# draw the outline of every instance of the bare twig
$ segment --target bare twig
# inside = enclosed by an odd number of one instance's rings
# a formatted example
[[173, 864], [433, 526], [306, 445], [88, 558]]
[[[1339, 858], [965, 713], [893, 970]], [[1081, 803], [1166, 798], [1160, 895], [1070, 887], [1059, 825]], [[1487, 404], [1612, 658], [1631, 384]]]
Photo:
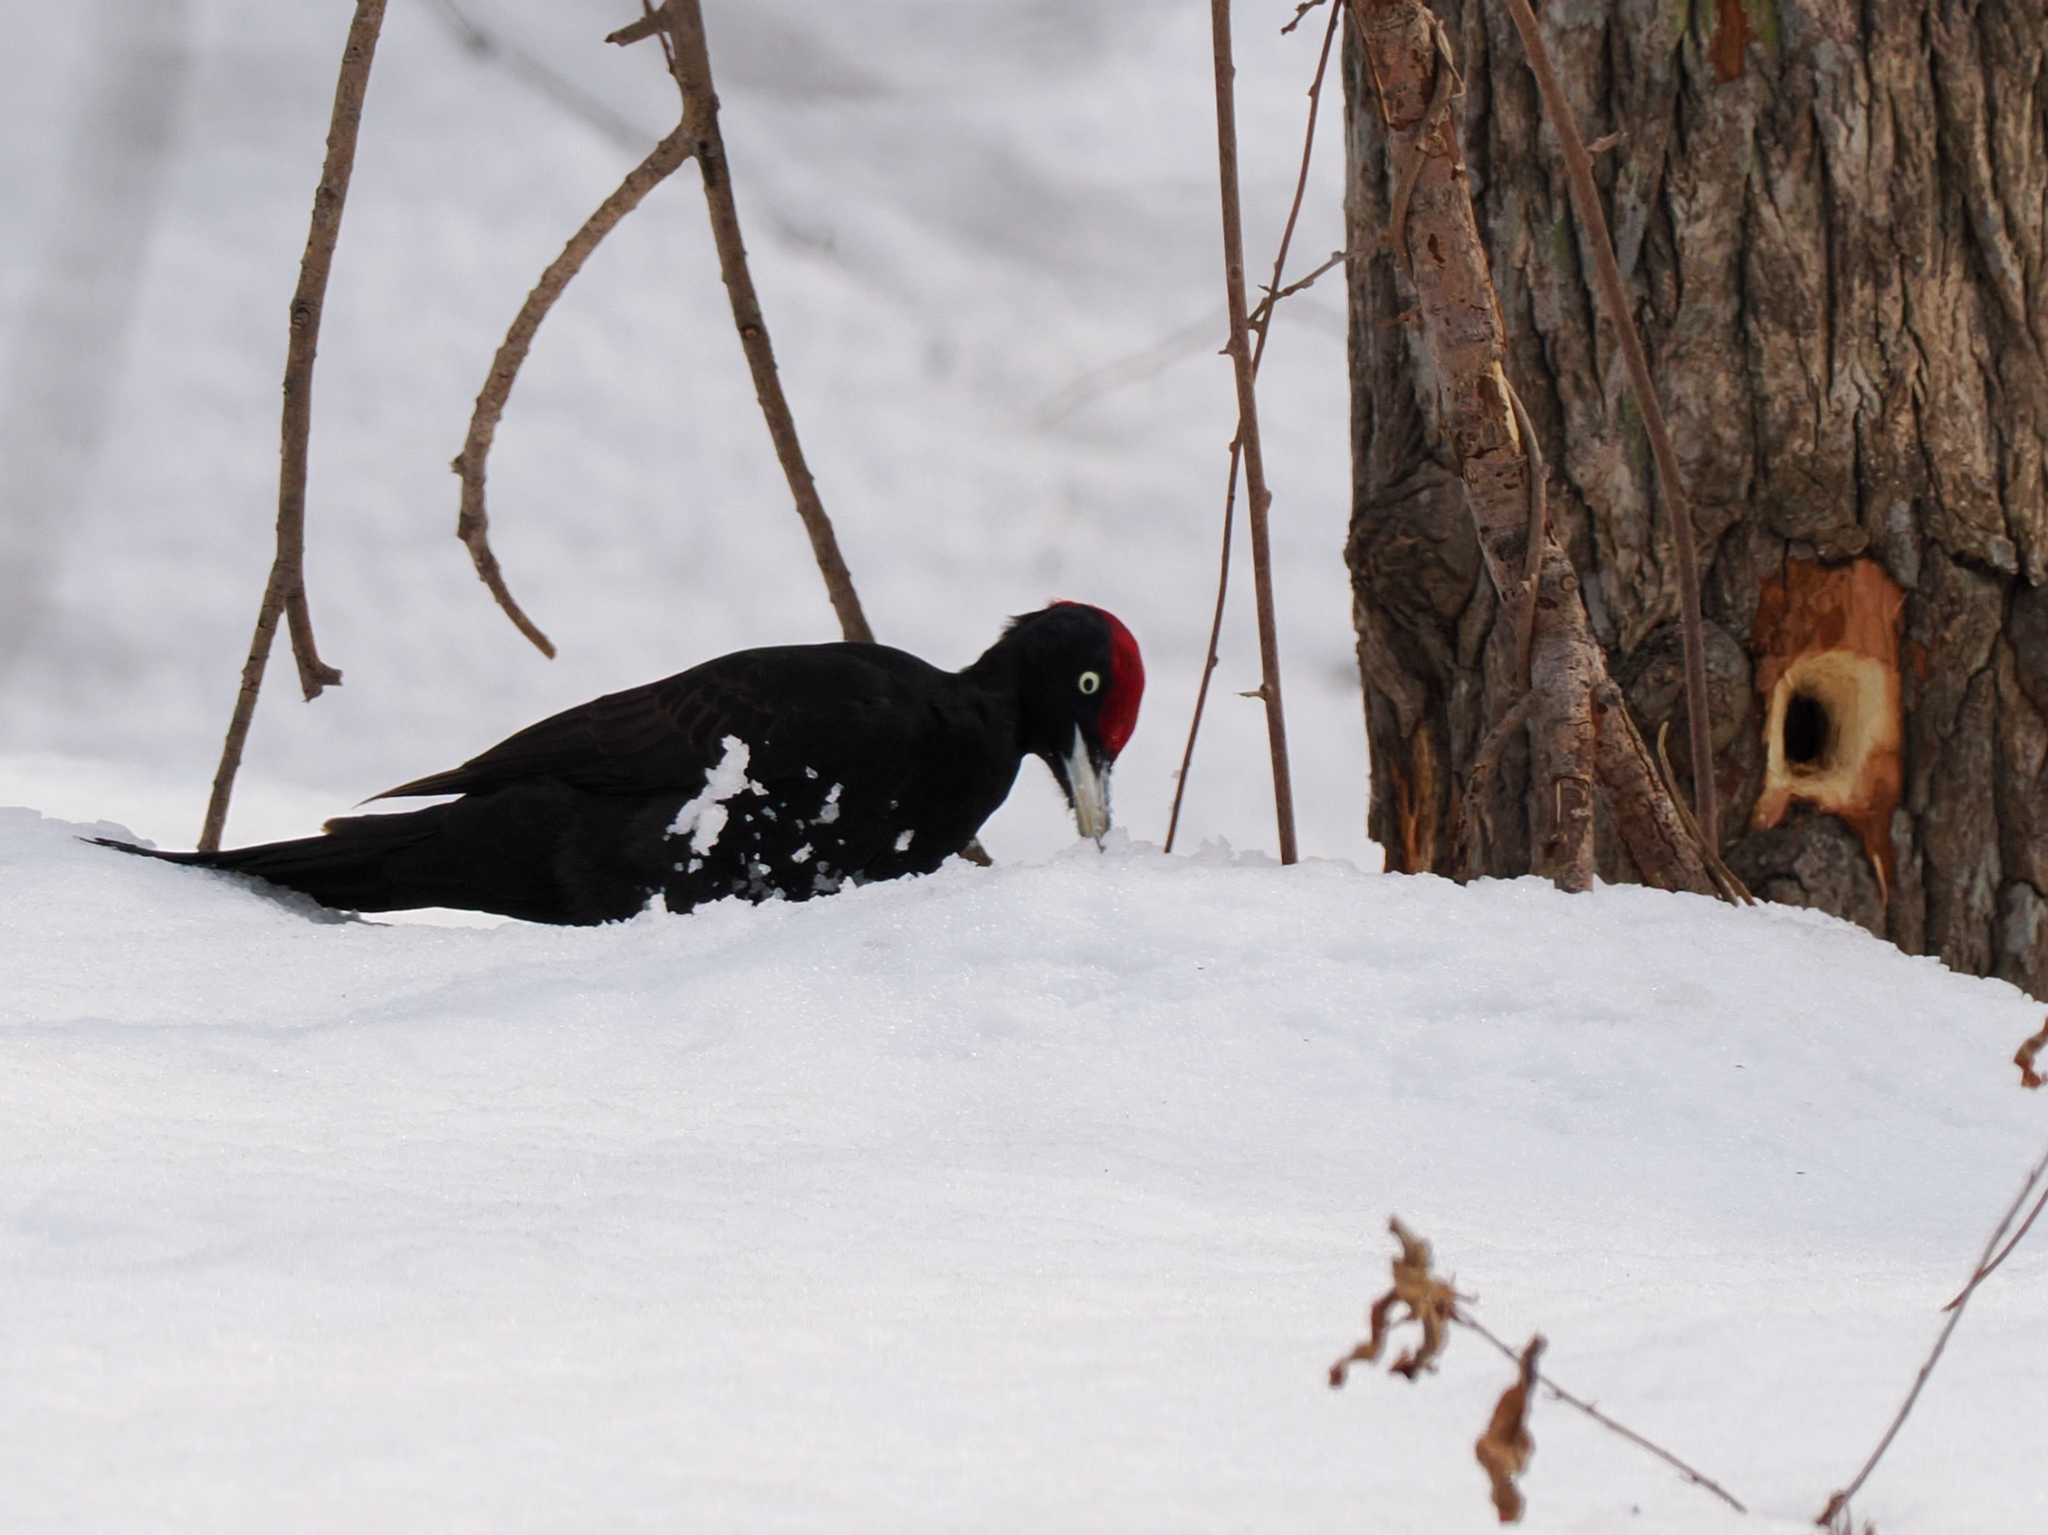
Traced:
[[469, 551], [478, 574], [513, 624], [546, 656], [553, 658], [556, 648], [512, 597], [488, 540], [488, 515], [485, 491], [487, 463], [496, 432], [518, 374], [540, 326], [557, 299], [604, 238], [647, 194], [690, 157], [690, 139], [680, 127], [663, 140], [621, 183], [589, 217], [545, 270], [520, 308], [498, 350], [476, 403], [463, 447], [450, 466], [462, 480], [457, 535]]
[[309, 701], [343, 680], [341, 672], [322, 660], [317, 651], [304, 584], [304, 524], [313, 373], [323, 304], [352, 170], [363, 103], [385, 9], [385, 0], [357, 0], [341, 60], [321, 177], [317, 187], [297, 285], [290, 305], [288, 352], [283, 384], [282, 441], [275, 559], [267, 581], [199, 841], [201, 851], [216, 850], [281, 613], [287, 622], [303, 695]]
[[[1350, 251], [1341, 249], [1331, 253], [1325, 260], [1301, 278], [1275, 290], [1269, 285], [1265, 291], [1266, 295], [1250, 313], [1249, 322], [1255, 328], [1260, 330], [1262, 340], [1273, 310], [1278, 302], [1305, 290], [1329, 272], [1355, 256], [1370, 255], [1370, 251]], [[1255, 353], [1255, 368], [1258, 359]], [[1276, 262], [1276, 281], [1278, 275]]]
[[1707, 847], [1718, 848], [1718, 806], [1713, 767], [1697, 552], [1691, 511], [1678, 470], [1676, 456], [1652, 381], [1642, 341], [1633, 319], [1585, 144], [1555, 73], [1528, 0], [1507, 0], [1507, 9], [1521, 37], [1546, 110], [1560, 142], [1573, 202], [1593, 256], [1596, 284], [1609, 320], [1615, 328], [1647, 431], [1669, 520], [1679, 585], [1691, 749], [1698, 825]]
[[[1239, 405], [1239, 427], [1231, 447], [1218, 584], [1210, 638], [1170, 815], [1165, 849], [1171, 850], [1212, 675], [1216, 667], [1222, 617], [1227, 594], [1237, 481], [1241, 463], [1247, 480], [1262, 677], [1260, 688], [1267, 720], [1281, 863], [1294, 863], [1298, 857], [1271, 579], [1268, 519], [1271, 498], [1265, 480], [1253, 382], [1264, 351], [1282, 272], [1305, 193], [1321, 87], [1341, 6], [1334, 4], [1311, 88], [1307, 128], [1295, 193], [1276, 256], [1270, 294], [1256, 325], [1247, 317], [1237, 154], [1229, 0], [1212, 0], [1221, 198], [1231, 355]], [[1247, 338], [1256, 329], [1256, 350]]]
[[622, 46], [639, 42], [657, 34], [665, 23], [667, 7], [665, 3], [647, 10], [642, 17], [608, 34], [605, 39], [606, 43]]
[[1617, 834], [1646, 883], [1662, 888], [1735, 898], [1706, 864], [1704, 843], [1698, 828], [1669, 789], [1648, 746], [1629, 715], [1625, 699], [1611, 677], [1601, 677], [1594, 689], [1593, 701], [1597, 732], [1597, 774]]
[[[1287, 35], [1295, 31], [1310, 12], [1326, 1], [1324, 0], [1300, 0], [1290, 21], [1281, 28], [1281, 35]], [[1336, 0], [1336, 8], [1340, 10], [1344, 0]]]
[[2039, 1202], [2011, 1243], [1999, 1252], [2000, 1244], [2027, 1199], [2048, 1175], [2048, 1152], [2030, 1171], [2023, 1185], [1988, 1238], [1979, 1261], [1964, 1289], [1944, 1308], [1948, 1317], [1921, 1367], [1908, 1394], [1876, 1446], [1848, 1486], [1833, 1494], [1815, 1523], [1829, 1529], [1864, 1484], [1904, 1424], [1945, 1349], [1973, 1293], [2010, 1252], [2031, 1226], [2040, 1209]]
[[[1279, 299], [1310, 284], [1333, 264], [1344, 259], [1342, 251], [1297, 284], [1281, 290], [1278, 285], [1305, 195], [1321, 93], [1335, 32], [1342, 15], [1342, 0], [1335, 0], [1309, 91], [1309, 107], [1296, 188], [1278, 247], [1268, 295], [1248, 322], [1258, 334], [1251, 365], [1254, 377], [1262, 363], [1274, 307]], [[1236, 494], [1244, 443], [1241, 433], [1233, 440], [1227, 479], [1217, 591], [1205, 660], [1177, 779], [1163, 851], [1172, 851], [1209, 687], [1218, 663], [1220, 634], [1230, 575]]]
[[457, 0], [437, 0], [437, 9], [450, 33], [474, 58], [499, 64], [524, 84], [617, 145], [635, 151], [645, 143], [645, 132], [539, 55], [513, 39], [476, 21]]
[[713, 236], [735, 323], [771, 438], [846, 640], [871, 641], [873, 637], [834, 532], [802, 452], [793, 417], [779, 379], [769, 335], [747, 262], [728, 164], [718, 121], [718, 105], [700, 0], [667, 0], [657, 9], [643, 0], [643, 18], [611, 34], [607, 41], [623, 44], [659, 34], [682, 99], [682, 132], [701, 173]]
[[[1551, 1398], [1574, 1408], [1595, 1422], [1664, 1462], [1691, 1483], [1719, 1498], [1738, 1513], [1747, 1513], [1747, 1508], [1721, 1485], [1664, 1448], [1602, 1412], [1593, 1404], [1569, 1392], [1539, 1372], [1536, 1378]], [[1453, 1318], [1454, 1323], [1480, 1336], [1510, 1360], [1520, 1363], [1522, 1357], [1514, 1348], [1483, 1325], [1462, 1306]]]
[[1732, 904], [1755, 905], [1757, 900], [1742, 880], [1724, 860], [1717, 849], [1706, 840], [1702, 831], [1679, 791], [1667, 750], [1669, 719], [1659, 723], [1656, 754], [1660, 778], [1672, 808], [1695, 844], [1701, 859], [1718, 892]]
[[1967, 1298], [1970, 1289], [1997, 1270], [2026, 1237], [2048, 1204], [2048, 1188], [2044, 1188], [2023, 1222], [1988, 1263], [1983, 1264], [1980, 1273], [1973, 1275], [1970, 1284], [1944, 1307], [1944, 1311], [1958, 1310]]
[[1053, 426], [1087, 403], [1116, 389], [1149, 379], [1185, 358], [1214, 349], [1215, 316], [1206, 313], [1202, 318], [1181, 327], [1156, 342], [1080, 372], [1047, 397], [1033, 414], [1037, 425]]

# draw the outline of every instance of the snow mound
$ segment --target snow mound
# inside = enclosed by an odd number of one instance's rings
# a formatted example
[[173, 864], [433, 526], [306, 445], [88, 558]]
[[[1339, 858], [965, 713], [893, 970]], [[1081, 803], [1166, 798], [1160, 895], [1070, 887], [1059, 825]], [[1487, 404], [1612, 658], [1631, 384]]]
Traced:
[[[1727, 1481], [1760, 1515], [1743, 1523], [1651, 1461], [1549, 1402], [1534, 1411], [1530, 1530], [1800, 1529], [1875, 1440], [2041, 1131], [2005, 1060], [2038, 1011], [2008, 986], [1960, 978], [1828, 919], [1616, 888], [1570, 899], [1532, 881], [1460, 887], [1209, 850], [1173, 859], [1117, 839], [1029, 866], [947, 870], [805, 904], [719, 905], [592, 930], [320, 924], [238, 879], [118, 857], [27, 811], [0, 811], [0, 1273], [6, 1288], [0, 1525], [10, 1529], [1487, 1529], [1493, 1520], [1470, 1446], [1509, 1371], [1465, 1336], [1422, 1385], [1361, 1375], [1339, 1396], [1321, 1383], [1386, 1278], [1385, 1216], [1400, 1212], [1506, 1336], [1546, 1331], [1554, 1375]], [[1985, 1290], [1858, 1512], [1886, 1530], [2012, 1530], [2041, 1499], [2007, 1470], [2048, 1401], [2038, 1353], [2048, 1263], [2025, 1247]]]

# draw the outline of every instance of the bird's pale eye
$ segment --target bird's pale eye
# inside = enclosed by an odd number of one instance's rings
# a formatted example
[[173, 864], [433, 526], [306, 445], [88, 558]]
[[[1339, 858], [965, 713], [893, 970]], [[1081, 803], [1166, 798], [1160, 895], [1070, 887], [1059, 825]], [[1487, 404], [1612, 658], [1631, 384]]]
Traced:
[[1093, 695], [1099, 691], [1102, 679], [1099, 673], [1093, 670], [1089, 670], [1081, 673], [1078, 679], [1078, 689], [1084, 695]]

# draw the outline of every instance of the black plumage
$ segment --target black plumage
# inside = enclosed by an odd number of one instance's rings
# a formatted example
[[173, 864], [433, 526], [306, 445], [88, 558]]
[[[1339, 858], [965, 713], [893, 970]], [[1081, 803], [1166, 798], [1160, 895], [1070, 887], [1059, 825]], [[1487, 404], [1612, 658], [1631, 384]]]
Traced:
[[1143, 665], [1130, 631], [1102, 609], [1059, 602], [1016, 620], [972, 666], [950, 673], [890, 646], [844, 643], [746, 649], [567, 710], [521, 731], [457, 768], [407, 782], [375, 798], [457, 795], [451, 802], [408, 812], [336, 818], [320, 836], [211, 853], [166, 853], [108, 841], [124, 851], [262, 878], [337, 909], [379, 911], [443, 905], [553, 923], [593, 923], [635, 916], [656, 895], [674, 912], [723, 896], [804, 898], [856, 883], [929, 872], [965, 846], [1007, 795], [1025, 755], [1046, 760], [1089, 836], [1107, 829], [1107, 772], [1132, 730], [1143, 689]]

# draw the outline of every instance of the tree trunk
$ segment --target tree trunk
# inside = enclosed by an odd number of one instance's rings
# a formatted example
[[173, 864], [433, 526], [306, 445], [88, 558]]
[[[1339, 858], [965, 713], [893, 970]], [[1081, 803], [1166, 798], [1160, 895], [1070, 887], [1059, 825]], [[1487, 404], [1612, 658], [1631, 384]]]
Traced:
[[[1599, 161], [1599, 178], [1699, 526], [1723, 852], [1761, 897], [1828, 909], [1967, 971], [1999, 974], [2048, 996], [2048, 76], [2048, 12], [2034, 0], [1551, 0], [1539, 18], [1587, 136], [1622, 135]], [[1557, 152], [1510, 20], [1490, 0], [1436, 0], [1467, 83], [1458, 113], [1509, 339], [1509, 365], [1551, 464], [1551, 517], [1578, 570], [1591, 623], [1647, 737], [1669, 722], [1678, 780], [1689, 789], [1675, 586], [1647, 446], [1610, 328], [1599, 322]], [[1394, 870], [1454, 873], [1462, 794], [1480, 741], [1513, 698], [1513, 637], [1488, 582], [1439, 420], [1435, 380], [1404, 316], [1413, 303], [1385, 250], [1350, 271], [1354, 489], [1348, 552], [1372, 766], [1370, 828]], [[1355, 33], [1345, 52], [1351, 248], [1374, 249], [1392, 221], [1388, 147]], [[1526, 746], [1506, 752], [1488, 790], [1486, 871], [1525, 873], [1542, 808], [1531, 803]], [[1622, 842], [1602, 819], [1598, 857], [1603, 878], [1635, 877]]]

